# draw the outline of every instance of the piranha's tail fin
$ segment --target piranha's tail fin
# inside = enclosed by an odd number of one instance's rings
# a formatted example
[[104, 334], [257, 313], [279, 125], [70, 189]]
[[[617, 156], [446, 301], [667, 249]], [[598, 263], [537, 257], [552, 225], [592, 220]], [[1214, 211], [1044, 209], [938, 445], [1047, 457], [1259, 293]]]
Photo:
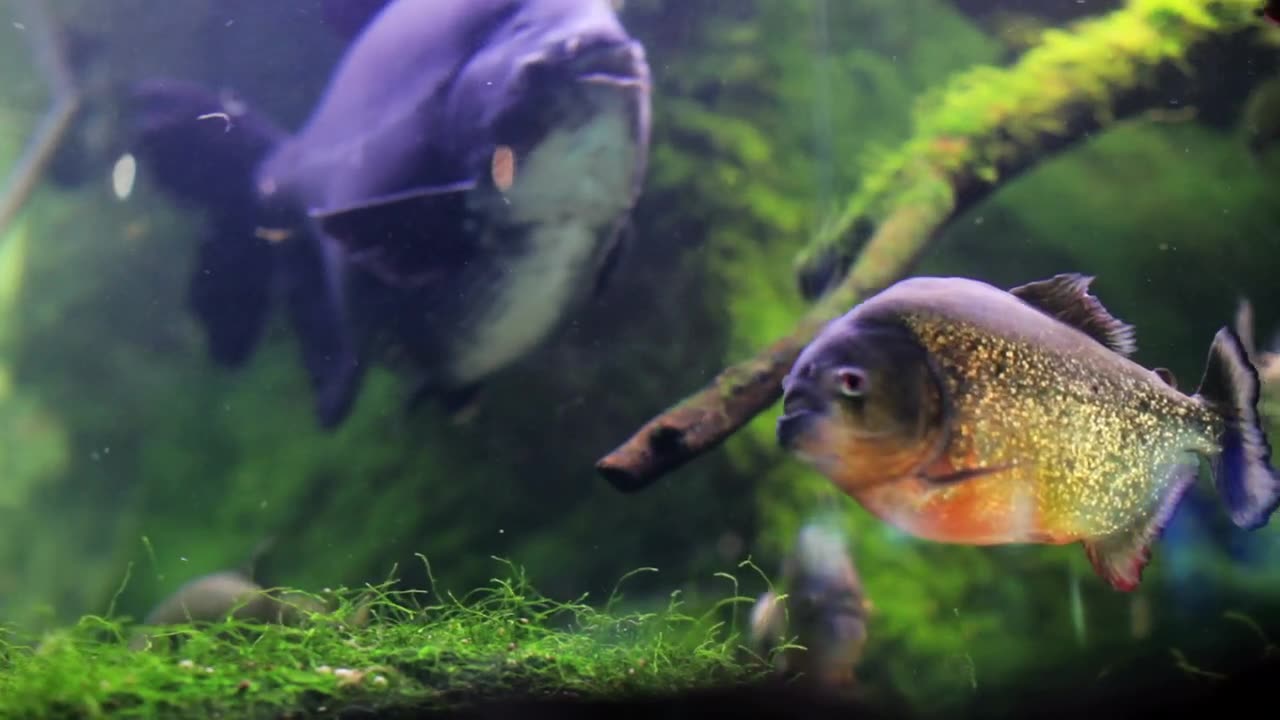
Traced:
[[255, 234], [259, 216], [252, 180], [256, 166], [284, 134], [259, 117], [246, 115], [231, 103], [200, 86], [169, 80], [152, 80], [132, 88], [132, 152], [159, 186], [177, 199], [206, 211], [212, 229], [201, 240], [197, 253], [197, 265], [190, 281], [188, 302], [204, 327], [211, 356], [221, 365], [237, 368], [248, 359], [262, 334], [268, 313], [274, 255], [270, 243]]
[[131, 151], [159, 187], [177, 199], [205, 211], [211, 230], [200, 240], [187, 301], [205, 331], [210, 356], [223, 367], [242, 367], [263, 336], [275, 292], [284, 293], [316, 398], [316, 410], [322, 427], [335, 427], [349, 413], [363, 373], [344, 320], [343, 304], [334, 264], [296, 209], [262, 203], [256, 184], [257, 168], [288, 135], [265, 116], [249, 111], [244, 104], [191, 83], [162, 79], [141, 82], [130, 89]]
[[1280, 504], [1280, 477], [1270, 464], [1271, 449], [1262, 427], [1257, 408], [1260, 386], [1258, 373], [1250, 361], [1247, 349], [1235, 331], [1225, 326], [1216, 335], [1210, 349], [1204, 375], [1196, 396], [1222, 418], [1224, 426], [1219, 442], [1220, 450], [1212, 460], [1215, 484], [1235, 525], [1245, 529], [1255, 529], [1264, 525]]

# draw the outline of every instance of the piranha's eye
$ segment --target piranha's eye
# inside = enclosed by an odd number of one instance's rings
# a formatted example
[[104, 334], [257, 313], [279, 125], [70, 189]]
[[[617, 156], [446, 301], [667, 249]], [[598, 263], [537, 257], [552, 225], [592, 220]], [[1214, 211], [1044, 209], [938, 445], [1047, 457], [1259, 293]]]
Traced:
[[865, 372], [857, 368], [846, 367], [838, 369], [835, 373], [839, 391], [847, 397], [856, 398], [864, 396], [867, 391], [868, 379]]

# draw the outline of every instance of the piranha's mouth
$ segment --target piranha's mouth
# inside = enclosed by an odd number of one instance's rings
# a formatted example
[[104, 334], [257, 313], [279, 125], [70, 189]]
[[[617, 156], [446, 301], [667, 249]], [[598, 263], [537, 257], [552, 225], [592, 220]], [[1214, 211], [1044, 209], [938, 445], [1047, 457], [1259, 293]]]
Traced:
[[809, 392], [804, 385], [794, 385], [784, 394], [783, 407], [783, 414], [779, 417], [776, 428], [776, 434], [779, 445], [785, 450], [792, 452], [802, 451], [805, 439], [812, 437], [818, 423], [826, 417], [826, 404]]
[[801, 449], [804, 439], [810, 436], [816, 424], [823, 418], [819, 413], [809, 410], [801, 410], [783, 415], [779, 418], [776, 427], [776, 434], [779, 445], [788, 452], [795, 452]]
[[568, 68], [579, 82], [584, 83], [647, 90], [649, 85], [649, 75], [643, 48], [637, 41], [601, 41], [588, 46], [568, 63]]

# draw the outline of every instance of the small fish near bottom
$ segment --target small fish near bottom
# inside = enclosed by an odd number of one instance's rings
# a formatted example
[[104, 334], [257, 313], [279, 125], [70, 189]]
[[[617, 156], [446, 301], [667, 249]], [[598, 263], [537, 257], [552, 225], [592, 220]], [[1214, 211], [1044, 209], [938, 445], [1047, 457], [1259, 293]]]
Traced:
[[1118, 591], [1133, 591], [1151, 557], [1151, 549], [1206, 461], [1231, 519], [1238, 528], [1253, 530], [1265, 525], [1280, 503], [1280, 477], [1270, 463], [1271, 450], [1258, 416], [1259, 376], [1236, 330], [1224, 326], [1213, 338], [1200, 384], [1193, 394], [1181, 392], [1169, 370], [1145, 368], [1128, 358], [1136, 349], [1133, 327], [1113, 317], [1088, 290], [1092, 276], [1064, 274], [1007, 290], [967, 278], [913, 277], [894, 284], [828, 324], [800, 354], [783, 383], [783, 413], [776, 424], [779, 445], [819, 471], [878, 518], [915, 537], [938, 542], [973, 545], [1082, 543], [1096, 573]]
[[795, 678], [804, 686], [835, 695], [852, 694], [857, 688], [855, 671], [862, 658], [867, 636], [867, 622], [874, 608], [865, 594], [844, 536], [835, 526], [812, 521], [801, 528], [783, 564], [781, 584], [760, 596], [751, 611], [750, 639], [753, 650], [761, 655], [774, 654], [774, 668], [782, 675]]

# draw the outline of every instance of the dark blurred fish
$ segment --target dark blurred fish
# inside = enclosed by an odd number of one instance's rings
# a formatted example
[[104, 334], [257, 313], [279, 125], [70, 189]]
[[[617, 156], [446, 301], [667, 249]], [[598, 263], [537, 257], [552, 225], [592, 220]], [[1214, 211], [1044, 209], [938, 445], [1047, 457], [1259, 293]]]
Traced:
[[855, 670], [861, 659], [867, 635], [866, 624], [872, 606], [864, 593], [844, 536], [835, 527], [811, 523], [801, 529], [791, 552], [784, 561], [779, 590], [763, 593], [752, 609], [750, 636], [754, 651], [763, 655], [790, 641], [792, 645], [780, 652], [778, 669], [787, 674], [798, 674], [802, 680], [826, 689], [838, 690], [851, 688], [855, 681]]
[[1082, 542], [1096, 572], [1118, 590], [1135, 589], [1150, 557], [1150, 548], [1197, 477], [1200, 457], [1210, 460], [1217, 488], [1235, 525], [1252, 530], [1265, 524], [1280, 502], [1280, 481], [1270, 463], [1270, 448], [1258, 418], [1259, 379], [1236, 332], [1224, 326], [1214, 338], [1199, 389], [1190, 396], [1177, 390], [1168, 371], [1146, 369], [1125, 357], [1136, 350], [1132, 327], [1114, 318], [1088, 291], [1091, 277], [1067, 273], [1005, 291], [971, 279], [917, 277], [893, 285], [829, 324], [800, 355], [784, 383], [784, 413], [776, 426], [780, 444], [815, 466], [877, 516], [904, 531], [929, 540], [976, 545]]
[[[133, 94], [138, 119], [135, 156], [166, 191], [208, 210], [212, 229], [200, 246], [189, 299], [204, 327], [212, 356], [226, 366], [239, 366], [249, 358], [265, 327], [270, 302], [278, 293], [286, 300], [317, 398], [317, 413], [324, 427], [336, 426], [348, 415], [370, 358], [397, 361], [420, 377], [414, 398], [436, 397], [453, 410], [467, 402], [487, 377], [524, 356], [553, 332], [576, 302], [601, 291], [618, 259], [629, 215], [642, 187], [649, 137], [649, 72], [643, 48], [626, 33], [607, 0], [393, 0], [351, 5], [344, 27], [357, 33], [308, 122], [292, 136], [236, 99], [166, 79], [140, 83]], [[495, 152], [511, 153], [510, 186], [497, 187], [492, 172]]]
[[207, 574], [187, 582], [155, 606], [142, 621], [142, 629], [130, 640], [130, 647], [135, 650], [145, 649], [155, 641], [166, 625], [214, 623], [230, 619], [261, 623], [296, 624], [304, 620], [308, 613], [322, 613], [330, 610], [325, 604], [308, 595], [294, 592], [275, 593], [261, 586], [241, 570], [230, 570]]

